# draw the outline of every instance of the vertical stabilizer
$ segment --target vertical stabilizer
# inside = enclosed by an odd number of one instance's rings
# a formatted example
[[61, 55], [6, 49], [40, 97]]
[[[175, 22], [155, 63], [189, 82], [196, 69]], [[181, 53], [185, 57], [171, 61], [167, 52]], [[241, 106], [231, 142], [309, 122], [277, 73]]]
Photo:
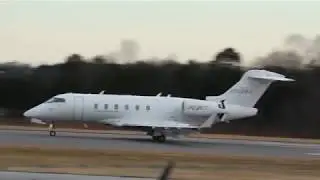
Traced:
[[216, 101], [225, 100], [225, 104], [232, 104], [244, 106], [249, 107], [253, 107], [266, 91], [269, 86], [270, 86], [272, 82], [277, 81], [295, 81], [292, 79], [287, 78], [283, 75], [265, 70], [250, 70], [245, 72], [239, 81], [235, 84], [223, 94], [219, 96], [207, 96], [205, 100], [212, 101]]

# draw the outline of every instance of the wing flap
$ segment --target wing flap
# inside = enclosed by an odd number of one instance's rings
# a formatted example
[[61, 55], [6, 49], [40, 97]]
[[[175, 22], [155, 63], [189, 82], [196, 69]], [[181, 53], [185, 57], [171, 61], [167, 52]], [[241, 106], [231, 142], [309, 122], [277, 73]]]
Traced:
[[163, 119], [158, 119], [156, 120], [154, 119], [146, 121], [146, 120], [135, 119], [129, 118], [131, 119], [122, 118], [124, 119], [114, 119], [102, 120], [101, 122], [114, 125], [117, 126], [137, 126], [154, 127], [173, 128], [198, 128], [198, 126], [193, 126], [189, 124], [175, 121]]

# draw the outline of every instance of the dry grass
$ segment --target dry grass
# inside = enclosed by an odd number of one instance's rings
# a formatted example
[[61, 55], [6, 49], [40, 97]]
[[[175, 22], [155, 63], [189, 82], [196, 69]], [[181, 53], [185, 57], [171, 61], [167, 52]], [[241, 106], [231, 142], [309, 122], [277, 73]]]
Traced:
[[320, 159], [316, 160], [283, 159], [275, 158], [253, 157], [235, 157], [199, 155], [184, 153], [140, 152], [142, 151], [109, 150], [105, 151], [97, 150], [80, 150], [64, 148], [38, 147], [3, 147], [0, 148], [0, 168], [3, 169], [48, 172], [62, 172], [92, 174], [121, 175], [146, 176], [153, 177], [158, 175], [167, 161], [172, 160], [176, 161], [177, 166], [172, 175], [175, 179], [213, 179], [220, 180], [224, 179], [233, 180], [245, 179], [250, 180], [274, 179], [281, 180], [293, 179], [316, 180], [320, 175]]

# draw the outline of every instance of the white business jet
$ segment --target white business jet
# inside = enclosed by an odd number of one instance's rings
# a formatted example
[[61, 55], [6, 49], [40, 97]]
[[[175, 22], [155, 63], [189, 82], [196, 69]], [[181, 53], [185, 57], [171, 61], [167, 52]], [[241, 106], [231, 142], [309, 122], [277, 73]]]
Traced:
[[164, 142], [167, 137], [179, 137], [190, 133], [197, 132], [203, 128], [209, 128], [214, 124], [221, 122], [227, 122], [238, 119], [254, 116], [257, 114], [258, 110], [254, 107], [257, 102], [265, 92], [272, 82], [277, 81], [295, 81], [280, 74], [264, 70], [250, 70], [242, 75], [240, 80], [224, 93], [218, 96], [206, 96], [206, 100], [165, 96], [161, 96], [161, 92], [156, 96], [115, 95], [101, 93], [95, 94], [66, 93], [57, 95], [45, 102], [37, 106], [30, 109], [24, 113], [24, 116], [44, 121], [57, 121], [72, 120], [84, 123], [89, 122], [97, 122], [110, 125], [124, 127], [141, 127], [142, 131], [146, 131], [148, 135], [152, 136], [153, 141]]

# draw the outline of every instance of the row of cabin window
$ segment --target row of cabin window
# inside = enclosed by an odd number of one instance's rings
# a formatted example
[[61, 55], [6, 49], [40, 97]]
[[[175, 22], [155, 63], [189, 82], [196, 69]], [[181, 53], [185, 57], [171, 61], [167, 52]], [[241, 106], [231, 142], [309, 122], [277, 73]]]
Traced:
[[[116, 105], [115, 103], [114, 108], [116, 111], [119, 107], [119, 105], [117, 104]], [[129, 105], [126, 105], [124, 106], [125, 110], [129, 110]], [[148, 105], [146, 105], [146, 110], [149, 111], [150, 110], [150, 106]], [[109, 109], [108, 108], [108, 104], [105, 104], [104, 107], [105, 110]], [[138, 110], [139, 110], [140, 105], [139, 107], [139, 105], [135, 105], [135, 109]], [[94, 108], [97, 109], [98, 109], [98, 104], [94, 104]]]

